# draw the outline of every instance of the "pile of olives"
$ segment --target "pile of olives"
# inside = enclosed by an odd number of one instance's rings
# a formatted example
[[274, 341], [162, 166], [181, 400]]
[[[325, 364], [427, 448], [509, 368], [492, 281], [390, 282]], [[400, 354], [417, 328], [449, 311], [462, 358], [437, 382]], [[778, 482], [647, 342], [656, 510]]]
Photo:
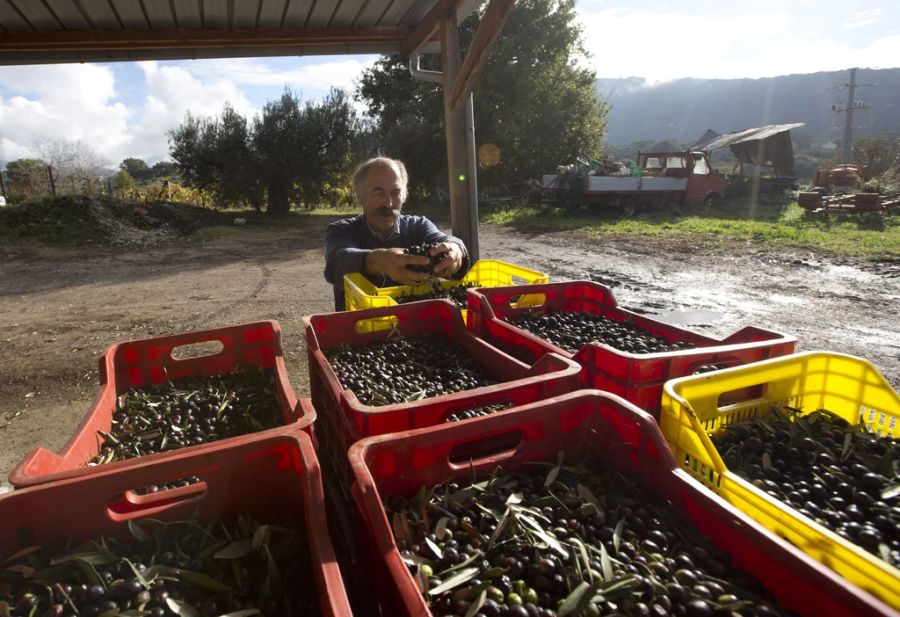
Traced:
[[326, 353], [329, 362], [343, 388], [350, 389], [364, 405], [382, 406], [407, 402], [482, 387], [496, 383], [488, 371], [483, 367], [462, 347], [441, 334], [426, 334], [414, 336], [391, 336], [385, 340], [358, 346], [341, 346]]
[[716, 550], [710, 542], [637, 477], [622, 474], [608, 463], [575, 468], [559, 465], [540, 466], [538, 473], [509, 474], [498, 468], [489, 479], [466, 486], [453, 482], [434, 487], [409, 500], [394, 496], [385, 500], [399, 549], [435, 617], [482, 615], [486, 617], [536, 617], [617, 615], [758, 616], [781, 614], [781, 610], [756, 580], [732, 567], [727, 555]]
[[185, 478], [139, 488], [134, 490], [137, 495], [145, 495], [187, 486], [201, 482], [198, 476], [191, 476]]
[[301, 536], [287, 527], [260, 525], [245, 517], [240, 517], [237, 525], [230, 527], [218, 522], [205, 523], [195, 520], [166, 523], [153, 519], [130, 523], [132, 536], [123, 541], [109, 536], [50, 557], [39, 545], [24, 549], [13, 555], [0, 557], [7, 560], [0, 575], [0, 614], [36, 617], [90, 617], [124, 615], [159, 617], [178, 615], [210, 617], [226, 614], [281, 616], [319, 614], [308, 552]]
[[462, 309], [467, 308], [467, 289], [474, 287], [474, 283], [468, 283], [445, 288], [442, 288], [440, 284], [435, 281], [430, 292], [413, 294], [402, 294], [396, 297], [395, 301], [399, 304], [422, 300], [437, 299], [449, 299]]
[[548, 312], [529, 311], [506, 320], [511, 324], [528, 331], [571, 353], [576, 353], [585, 345], [592, 342], [602, 343], [622, 351], [638, 354], [644, 354], [675, 351], [695, 348], [694, 344], [684, 341], [671, 341], [653, 335], [625, 321], [613, 319], [600, 315], [581, 311], [563, 312], [551, 308]]
[[897, 455], [898, 439], [874, 435], [864, 424], [850, 425], [840, 417], [826, 410], [817, 410], [805, 416], [798, 410], [786, 408], [774, 409], [764, 416], [745, 422], [725, 425], [713, 438], [713, 442], [729, 469], [748, 480], [758, 488], [791, 506], [804, 515], [893, 565], [900, 566], [900, 459]]
[[496, 403], [492, 404], [479, 406], [450, 414], [445, 420], [445, 422], [456, 422], [473, 418], [486, 416], [512, 407], [510, 403]]
[[416, 272], [433, 274], [434, 268], [444, 259], [448, 256], [448, 252], [440, 252], [430, 256], [430, 251], [438, 245], [432, 242], [431, 244], [414, 245], [403, 250], [404, 254], [429, 257], [432, 262], [428, 265], [407, 265], [407, 268]]
[[101, 439], [100, 451], [87, 465], [97, 465], [205, 443], [276, 427], [283, 424], [283, 418], [275, 392], [275, 375], [273, 370], [254, 366], [244, 366], [234, 372], [215, 376], [173, 380], [159, 385], [133, 389], [119, 397], [109, 433], [98, 431]]

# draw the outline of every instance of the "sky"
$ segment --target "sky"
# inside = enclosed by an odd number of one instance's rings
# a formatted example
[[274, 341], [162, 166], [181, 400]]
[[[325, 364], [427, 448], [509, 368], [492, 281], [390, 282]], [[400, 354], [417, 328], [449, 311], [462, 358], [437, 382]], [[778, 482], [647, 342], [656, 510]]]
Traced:
[[[41, 141], [60, 139], [87, 143], [114, 167], [125, 157], [138, 157], [151, 163], [168, 158], [167, 132], [180, 124], [187, 112], [205, 117], [219, 113], [226, 102], [249, 117], [289, 87], [305, 100], [322, 98], [332, 86], [352, 91], [363, 69], [374, 64], [375, 56], [302, 57], [0, 67], [0, 163], [38, 154]], [[752, 2], [711, 0], [647, 1], [628, 4], [595, 0], [579, 0], [577, 8], [589, 57], [582, 59], [602, 78], [641, 76], [651, 84], [685, 77], [730, 79], [842, 70], [852, 67], [889, 68], [900, 66], [900, 3], [895, 0], [756, 0]]]

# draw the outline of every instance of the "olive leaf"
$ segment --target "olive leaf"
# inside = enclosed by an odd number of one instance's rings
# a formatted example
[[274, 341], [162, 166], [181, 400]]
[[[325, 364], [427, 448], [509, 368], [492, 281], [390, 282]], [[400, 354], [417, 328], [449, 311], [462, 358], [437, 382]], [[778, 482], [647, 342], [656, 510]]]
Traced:
[[428, 590], [429, 595], [437, 596], [451, 589], [453, 589], [473, 579], [479, 572], [481, 568], [475, 567], [470, 567], [460, 570], [451, 577], [445, 580], [440, 585]]
[[132, 520], [128, 520], [127, 524], [129, 531], [134, 538], [140, 542], [145, 542], [147, 538], [146, 532], [141, 528], [140, 524]]
[[249, 539], [243, 539], [232, 542], [217, 552], [212, 556], [216, 559], [237, 559], [245, 557], [253, 551], [253, 540]]
[[233, 588], [203, 573], [182, 569], [175, 569], [174, 574], [179, 578], [193, 585], [214, 593], [227, 594], [235, 592]]
[[846, 461], [851, 451], [852, 447], [852, 443], [853, 435], [851, 432], [847, 432], [845, 435], [842, 449], [840, 457], [841, 461]]
[[430, 550], [433, 552], [438, 559], [443, 559], [443, 554], [440, 548], [433, 541], [426, 537], [425, 541]]
[[768, 452], [764, 452], [762, 456], [762, 465], [764, 469], [770, 470], [774, 468], [772, 461], [771, 456]]
[[890, 486], [884, 489], [881, 494], [881, 499], [885, 501], [891, 500], [900, 494], [900, 486], [896, 485], [894, 486]]
[[486, 589], [482, 589], [478, 594], [474, 601], [470, 605], [465, 617], [473, 617], [478, 614], [480, 610], [484, 605], [486, 598]]
[[268, 546], [271, 536], [270, 527], [267, 525], [260, 525], [254, 532], [252, 540], [252, 549], [258, 551], [264, 546]]
[[442, 516], [438, 521], [436, 525], [434, 533], [439, 540], [443, 539], [447, 530], [447, 525], [451, 517], [446, 516]]
[[0, 564], [4, 564], [22, 558], [26, 557], [40, 551], [43, 547], [39, 545], [34, 545], [21, 549], [4, 559]]
[[181, 617], [200, 617], [200, 613], [196, 608], [185, 602], [170, 597], [166, 597], [166, 601], [167, 607], [173, 612]]
[[618, 521], [618, 522], [614, 530], [613, 539], [613, 545], [616, 552], [618, 554], [621, 541], [622, 534], [624, 527], [625, 521], [624, 517]]
[[547, 545], [562, 556], [564, 559], [568, 559], [569, 554], [556, 537], [545, 531], [537, 521], [527, 514], [521, 512], [517, 514], [517, 519], [523, 522]]
[[593, 584], [582, 581], [581, 583], [572, 590], [559, 607], [557, 611], [558, 617], [576, 617], [582, 614], [585, 610], [593, 597], [597, 587]]
[[223, 614], [218, 617], [250, 617], [262, 614], [259, 609], [244, 609]]
[[604, 581], [611, 581], [614, 576], [611, 560], [604, 544], [600, 542], [601, 558], [601, 564]]

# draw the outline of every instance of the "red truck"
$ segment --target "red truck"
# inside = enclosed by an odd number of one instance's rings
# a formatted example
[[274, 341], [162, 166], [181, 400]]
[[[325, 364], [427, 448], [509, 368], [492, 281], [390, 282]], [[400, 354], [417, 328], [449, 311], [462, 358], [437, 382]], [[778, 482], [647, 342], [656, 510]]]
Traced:
[[619, 173], [607, 174], [608, 166], [583, 173], [575, 172], [543, 176], [542, 186], [545, 193], [558, 196], [565, 191], [572, 201], [584, 202], [623, 207], [627, 214], [632, 214], [638, 205], [699, 204], [716, 205], [725, 197], [725, 177], [711, 168], [707, 154], [699, 151], [686, 152], [639, 152], [636, 165], [630, 171], [621, 167]]

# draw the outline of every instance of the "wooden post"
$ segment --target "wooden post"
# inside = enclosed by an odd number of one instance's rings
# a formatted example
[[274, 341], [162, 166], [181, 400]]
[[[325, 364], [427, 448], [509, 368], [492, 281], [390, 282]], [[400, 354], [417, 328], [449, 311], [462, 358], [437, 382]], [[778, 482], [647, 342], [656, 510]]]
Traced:
[[4, 171], [0, 170], [0, 193], [4, 198], [7, 196], [4, 178], [3, 177], [3, 172]]
[[451, 12], [440, 20], [441, 49], [444, 112], [446, 132], [448, 171], [452, 233], [465, 242], [472, 264], [478, 257], [477, 218], [473, 222], [469, 179], [469, 167], [467, 158], [465, 110], [453, 111], [451, 101], [453, 88], [460, 66], [460, 56], [458, 26], [455, 10]]
[[56, 198], [56, 192], [54, 179], [53, 175], [52, 166], [47, 165], [48, 176], [51, 190], [51, 194], [54, 199]]

